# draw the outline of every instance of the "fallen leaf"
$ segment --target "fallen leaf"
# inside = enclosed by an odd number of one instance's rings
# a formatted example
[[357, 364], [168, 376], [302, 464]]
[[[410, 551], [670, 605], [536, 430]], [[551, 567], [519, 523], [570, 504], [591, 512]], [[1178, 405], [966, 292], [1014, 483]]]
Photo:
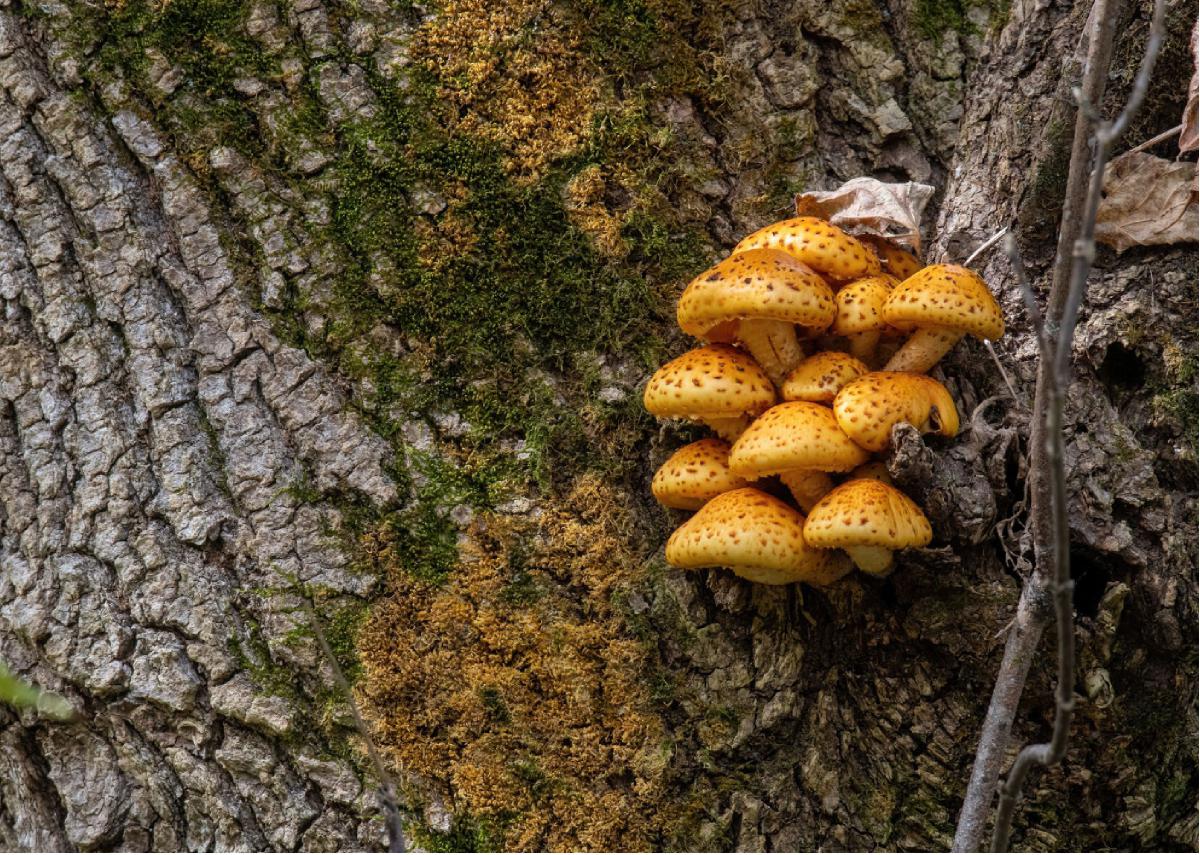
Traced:
[[1099, 207], [1095, 234], [1097, 240], [1122, 252], [1132, 246], [1173, 244], [1195, 242], [1200, 225], [1198, 216], [1197, 163], [1169, 161], [1143, 152], [1129, 152], [1109, 162], [1104, 175], [1104, 196]]
[[875, 235], [911, 247], [919, 257], [921, 248], [920, 223], [922, 213], [935, 189], [931, 186], [914, 182], [898, 183], [885, 183], [872, 178], [853, 178], [834, 191], [812, 191], [798, 194], [795, 199], [797, 216], [818, 216], [854, 235]]
[[1200, 135], [1198, 135], [1198, 114], [1200, 114], [1200, 40], [1200, 20], [1193, 28], [1191, 40], [1191, 49], [1193, 57], [1193, 74], [1189, 85], [1188, 98], [1182, 121], [1182, 128], [1179, 139], [1179, 147], [1181, 152], [1196, 150], [1200, 147]]

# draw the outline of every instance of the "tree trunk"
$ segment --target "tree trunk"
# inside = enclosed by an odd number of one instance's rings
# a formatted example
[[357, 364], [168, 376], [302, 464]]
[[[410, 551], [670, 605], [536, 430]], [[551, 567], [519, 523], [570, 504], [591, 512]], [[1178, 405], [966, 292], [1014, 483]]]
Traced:
[[[0, 846], [36, 849], [377, 849], [385, 845], [372, 774], [301, 601], [311, 596], [425, 846], [559, 848], [917, 849], [948, 848], [996, 667], [1032, 549], [1024, 534], [1025, 444], [1037, 358], [1013, 274], [997, 251], [977, 260], [1010, 323], [997, 355], [1024, 401], [1014, 402], [982, 344], [967, 339], [935, 371], [954, 393], [965, 427], [953, 442], [899, 432], [891, 469], [934, 522], [935, 547], [906, 554], [886, 581], [857, 574], [826, 590], [753, 586], [725, 572], [679, 573], [662, 564], [662, 543], [683, 516], [658, 509], [648, 494], [654, 469], [696, 430], [656, 427], [640, 408], [640, 385], [658, 363], [688, 346], [671, 316], [680, 286], [751, 230], [787, 214], [791, 193], [867, 174], [936, 185], [926, 259], [959, 261], [1000, 228], [1014, 224], [1034, 273], [1043, 275], [1053, 254], [1087, 2], [982, 6], [959, 2], [589, 0], [567, 4], [449, 0], [436, 7], [381, 0], [128, 0], [106, 3], [0, 1], [0, 662], [73, 704], [71, 723], [0, 707]], [[1033, 779], [1018, 810], [1014, 846], [1029, 849], [1196, 847], [1196, 250], [1188, 247], [1100, 253], [1080, 326], [1066, 428], [1082, 698], [1065, 764]], [[1193, 7], [1177, 3], [1156, 84], [1126, 147], [1177, 123], [1184, 107]], [[1011, 747], [1050, 734], [1053, 666], [1050, 640], [1033, 667]], [[1125, 8], [1108, 98], [1122, 101], [1145, 40], [1149, 5]]]

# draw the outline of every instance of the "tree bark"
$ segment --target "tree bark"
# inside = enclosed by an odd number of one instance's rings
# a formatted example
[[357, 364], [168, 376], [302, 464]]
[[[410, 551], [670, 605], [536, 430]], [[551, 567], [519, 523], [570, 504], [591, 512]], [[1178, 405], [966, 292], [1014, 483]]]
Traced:
[[[655, 21], [651, 45], [677, 38], [700, 71], [680, 81], [652, 61], [623, 77], [624, 43], [559, 6], [323, 2], [24, 3], [0, 0], [0, 662], [30, 681], [65, 695], [78, 717], [64, 724], [0, 707], [0, 845], [32, 849], [380, 849], [386, 844], [371, 771], [298, 596], [316, 591], [324, 622], [367, 629], [340, 647], [379, 742], [428, 836], [486, 829], [460, 845], [806, 849], [948, 849], [989, 694], [1032, 549], [1025, 513], [1028, 404], [1012, 401], [981, 343], [966, 340], [935, 370], [956, 396], [965, 429], [946, 443], [898, 431], [890, 469], [934, 523], [936, 548], [908, 553], [884, 582], [855, 575], [827, 590], [756, 587], [723, 572], [686, 574], [661, 568], [661, 545], [676, 522], [649, 501], [650, 476], [683, 437], [648, 424], [635, 405], [649, 366], [622, 347], [572, 350], [538, 305], [495, 341], [496, 361], [455, 351], [453, 332], [513, 297], [497, 294], [439, 326], [410, 308], [411, 294], [454, 277], [452, 259], [494, 251], [469, 199], [498, 191], [465, 154], [447, 154], [404, 191], [423, 256], [421, 277], [388, 279], [409, 233], [346, 237], [357, 178], [346, 165], [361, 154], [379, 191], [421, 146], [390, 146], [387, 127], [417, 83], [455, 17], [521, 36], [470, 56], [462, 80], [501, 81], [529, 46], [570, 81], [542, 90], [537, 71], [480, 95], [442, 83], [451, 137], [499, 149], [505, 186], [536, 188], [521, 216], [550, 194], [605, 266], [653, 282], [651, 347], [683, 351], [668, 307], [683, 281], [754, 228], [786, 215], [789, 192], [870, 174], [937, 185], [927, 260], [960, 261], [1001, 227], [1015, 224], [1038, 284], [1048, 280], [1067, 160], [1085, 2], [987, 7], [953, 3], [618, 3], [621, 34]], [[1014, 849], [1196, 847], [1196, 249], [1179, 246], [1100, 254], [1079, 328], [1067, 412], [1067, 454], [1079, 643], [1079, 708], [1065, 764], [1037, 778], [1018, 808]], [[429, 552], [368, 547], [418, 536], [433, 486], [432, 519], [449, 528], [454, 568], [493, 558], [507, 525], [521, 528], [539, 601], [510, 598], [535, 633], [553, 604], [583, 628], [639, 647], [642, 666], [670, 686], [637, 708], [661, 733], [665, 760], [583, 780], [525, 781], [521, 815], [488, 814], [485, 785], [466, 786], [472, 753], [523, 725], [515, 699], [469, 686], [494, 715], [456, 743], [430, 723], [445, 711], [392, 681], [377, 651], [448, 589], [390, 576]], [[478, 385], [526, 358], [515, 423], [438, 409], [458, 388], [424, 408], [385, 397], [385, 356], [427, 389]], [[996, 250], [975, 262], [1003, 304], [1010, 331], [996, 349], [1020, 396], [1033, 396], [1037, 354], [1011, 270]], [[1128, 146], [1179, 122], [1191, 21], [1180, 3], [1155, 87]], [[1051, 731], [1053, 660], [1045, 642], [1020, 704], [1010, 751]], [[589, 548], [580, 530], [624, 542], [621, 611], [602, 582], [564, 569]], [[1127, 4], [1108, 97], [1123, 99], [1145, 37], [1149, 7]], [[492, 453], [519, 471], [508, 490], [444, 490], [439, 465], [468, 469]], [[591, 464], [568, 464], [566, 445], [610, 476], [623, 516], [564, 499]], [[532, 387], [548, 389], [549, 411], [578, 413], [583, 427], [539, 448]], [[634, 114], [647, 118], [616, 161], [593, 153]], [[427, 655], [484, 643], [431, 621]], [[654, 267], [686, 233], [700, 238], [687, 271]], [[434, 746], [418, 768], [396, 734], [413, 732]], [[623, 832], [614, 803], [650, 813], [645, 827]], [[609, 744], [625, 710], [597, 738], [581, 725], [565, 739]], [[587, 792], [588, 815], [558, 821], [575, 792]], [[555, 126], [503, 124], [506, 108]], [[397, 698], [419, 722], [393, 727]], [[533, 449], [552, 474], [520, 469]], [[581, 250], [563, 242], [535, 251], [567, 257]], [[584, 316], [598, 307], [576, 295], [567, 308]], [[682, 153], [670, 172], [654, 149]], [[193, 8], [219, 22], [199, 33]], [[582, 676], [579, 694], [604, 695]]]

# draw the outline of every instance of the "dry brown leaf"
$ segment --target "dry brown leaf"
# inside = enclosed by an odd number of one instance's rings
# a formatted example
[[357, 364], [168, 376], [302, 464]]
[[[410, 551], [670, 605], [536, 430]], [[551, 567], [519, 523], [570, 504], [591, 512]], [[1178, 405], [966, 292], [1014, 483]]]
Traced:
[[1197, 163], [1169, 161], [1143, 152], [1129, 152], [1108, 163], [1104, 179], [1104, 196], [1099, 207], [1096, 228], [1096, 240], [1122, 252], [1132, 246], [1169, 244], [1195, 242], [1200, 224], [1197, 211]]
[[1200, 135], [1198, 135], [1198, 114], [1200, 114], [1200, 40], [1200, 21], [1194, 26], [1191, 41], [1194, 71], [1189, 85], [1188, 98], [1182, 121], [1182, 128], [1179, 139], [1179, 147], [1181, 152], [1196, 150], [1200, 147]]
[[817, 191], [801, 193], [795, 197], [797, 216], [819, 216], [850, 233], [858, 235], [876, 235], [909, 246], [919, 255], [921, 247], [920, 224], [922, 213], [934, 191], [932, 186], [913, 182], [899, 183], [885, 183], [872, 178], [863, 177], [850, 180], [834, 191]]

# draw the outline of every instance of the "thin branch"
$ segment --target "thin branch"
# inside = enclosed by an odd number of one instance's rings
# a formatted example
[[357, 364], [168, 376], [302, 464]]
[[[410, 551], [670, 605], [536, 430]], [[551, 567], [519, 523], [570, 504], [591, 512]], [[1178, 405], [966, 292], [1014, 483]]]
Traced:
[[337, 685], [349, 704], [356, 727], [363, 739], [369, 756], [380, 784], [377, 794], [384, 817], [389, 843], [389, 852], [403, 853], [408, 851], [398, 802], [393, 782], [384, 765], [365, 722], [362, 718], [350, 687], [324, 633], [321, 622], [308, 595], [303, 593], [301, 599], [322, 652], [330, 664]]
[[1029, 279], [1025, 265], [1014, 235], [1010, 234], [1005, 243], [1005, 251], [1022, 293], [1022, 298], [1038, 344], [1041, 358], [1046, 364], [1052, 364], [1054, 360], [1054, 344], [1047, 333], [1044, 321]]
[[990, 237], [970, 254], [963, 263], [963, 266], [968, 266], [978, 257], [993, 246], [1010, 231], [1008, 227], [1004, 227]]
[[[1052, 590], [1056, 620], [1058, 662], [1055, 721], [1050, 742], [1026, 746], [1018, 756], [1001, 791], [999, 807], [992, 840], [992, 851], [1007, 852], [1015, 806], [1027, 775], [1036, 766], [1048, 767], [1059, 763], [1066, 753], [1074, 710], [1075, 659], [1073, 597], [1074, 583], [1070, 575], [1070, 535], [1068, 518], [1063, 429], [1065, 391], [1070, 381], [1070, 361], [1074, 332], [1096, 250], [1094, 232], [1102, 190], [1104, 173], [1113, 144], [1118, 140], [1143, 102], [1164, 37], [1165, 0], [1156, 0], [1145, 52], [1127, 104], [1113, 123], [1100, 123], [1096, 130], [1091, 179], [1079, 233], [1073, 251], [1070, 286], [1053, 354], [1053, 370], [1047, 373], [1047, 404], [1044, 413], [1047, 438], [1045, 474], [1049, 482], [1053, 537], [1054, 571]], [[1038, 334], [1044, 360], [1049, 353], [1044, 330]]]
[[1153, 137], [1130, 149], [1127, 153], [1135, 153], [1144, 151], [1172, 138], [1179, 134], [1184, 126], [1180, 124]]

